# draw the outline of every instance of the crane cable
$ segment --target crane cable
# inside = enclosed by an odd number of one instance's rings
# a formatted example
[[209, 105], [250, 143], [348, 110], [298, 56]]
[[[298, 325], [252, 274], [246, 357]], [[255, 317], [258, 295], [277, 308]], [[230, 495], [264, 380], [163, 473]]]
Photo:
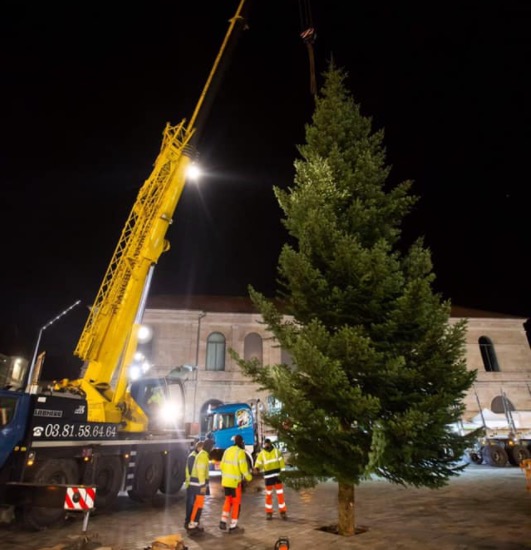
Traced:
[[310, 80], [310, 91], [313, 96], [317, 95], [317, 90], [315, 70], [315, 61], [313, 45], [316, 39], [316, 34], [312, 18], [310, 0], [299, 0], [299, 11], [301, 26], [301, 30], [300, 35], [307, 48], [309, 60]]

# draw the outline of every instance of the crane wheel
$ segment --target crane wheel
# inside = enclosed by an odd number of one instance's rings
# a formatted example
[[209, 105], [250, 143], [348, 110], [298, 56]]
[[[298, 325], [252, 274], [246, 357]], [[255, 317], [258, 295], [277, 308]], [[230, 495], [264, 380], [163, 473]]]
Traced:
[[164, 471], [163, 478], [160, 486], [160, 490], [162, 493], [171, 495], [177, 493], [181, 488], [185, 479], [185, 464], [187, 456], [186, 451], [174, 451], [167, 454], [165, 458]]
[[96, 495], [95, 506], [97, 511], [109, 509], [114, 503], [122, 486], [123, 468], [121, 459], [117, 456], [105, 456], [101, 457], [97, 457], [91, 462], [86, 465], [82, 480], [83, 484], [96, 486]]
[[482, 453], [474, 452], [470, 452], [469, 455], [469, 457], [471, 461], [472, 462], [479, 465], [483, 463], [483, 458], [481, 454]]
[[[32, 469], [26, 480], [31, 482], [47, 484], [77, 484], [79, 475], [77, 463], [73, 460], [63, 459], [49, 459], [36, 464]], [[61, 508], [39, 507], [31, 505], [25, 505], [16, 510], [16, 515], [23, 523], [28, 528], [35, 531], [39, 531], [53, 526], [56, 527], [62, 525], [66, 517], [65, 510]]]
[[134, 471], [133, 487], [128, 492], [129, 497], [133, 500], [140, 502], [151, 502], [158, 490], [162, 482], [164, 469], [163, 458], [161, 454], [152, 452], [140, 455]]
[[515, 466], [519, 466], [523, 460], [531, 458], [531, 451], [523, 445], [517, 444], [508, 449], [508, 458], [511, 465]]
[[482, 455], [483, 461], [487, 464], [497, 467], [503, 467], [507, 464], [508, 458], [508, 454], [502, 446], [498, 445], [485, 445], [482, 449]]

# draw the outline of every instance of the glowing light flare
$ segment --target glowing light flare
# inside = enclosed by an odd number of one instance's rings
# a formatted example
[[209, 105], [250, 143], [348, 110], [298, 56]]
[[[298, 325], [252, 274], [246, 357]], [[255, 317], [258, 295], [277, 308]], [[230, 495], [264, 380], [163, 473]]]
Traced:
[[134, 381], [139, 379], [141, 377], [142, 371], [141, 373], [141, 368], [137, 365], [132, 365], [129, 369], [129, 376], [130, 380]]
[[141, 325], [138, 329], [137, 335], [137, 339], [140, 344], [143, 344], [148, 342], [152, 339], [153, 335], [153, 331], [150, 326], [145, 325]]
[[200, 168], [196, 163], [191, 163], [187, 169], [186, 176], [187, 180], [194, 181], [192, 182], [197, 182], [200, 178], [202, 174], [202, 172]]
[[182, 406], [172, 401], [165, 401], [161, 406], [158, 412], [159, 418], [166, 423], [174, 422], [182, 418], [184, 412]]

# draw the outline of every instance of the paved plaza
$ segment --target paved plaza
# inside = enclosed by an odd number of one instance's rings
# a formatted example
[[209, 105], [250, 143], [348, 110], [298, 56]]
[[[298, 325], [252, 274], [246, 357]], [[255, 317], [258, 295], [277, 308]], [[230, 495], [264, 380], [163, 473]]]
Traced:
[[342, 537], [319, 529], [337, 522], [337, 485], [331, 481], [301, 492], [286, 489], [289, 520], [284, 522], [276, 515], [273, 521], [265, 521], [262, 481], [257, 478], [243, 496], [240, 524], [246, 531], [241, 535], [229, 535], [218, 528], [223, 499], [218, 479], [212, 479], [212, 497], [207, 497], [202, 522], [206, 533], [193, 539], [183, 530], [185, 490], [170, 498], [159, 496], [152, 506], [135, 503], [125, 496], [120, 497], [113, 512], [91, 517], [84, 537], [82, 517], [71, 518], [64, 527], [35, 533], [27, 533], [14, 526], [0, 526], [0, 550], [64, 550], [68, 549], [143, 550], [159, 536], [180, 533], [188, 549], [273, 550], [280, 535], [288, 537], [291, 550], [343, 550], [347, 549], [382, 550], [518, 550], [531, 549], [531, 491], [526, 490], [525, 476], [518, 467], [494, 468], [484, 466], [470, 465], [464, 474], [442, 489], [408, 488], [392, 485], [380, 479], [365, 480], [356, 490], [356, 525], [365, 532], [351, 537]]

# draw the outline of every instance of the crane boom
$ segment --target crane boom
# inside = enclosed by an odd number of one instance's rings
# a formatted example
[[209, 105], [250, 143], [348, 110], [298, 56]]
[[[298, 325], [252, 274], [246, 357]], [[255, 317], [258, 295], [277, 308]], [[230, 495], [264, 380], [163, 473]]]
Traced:
[[162, 253], [170, 248], [165, 237], [186, 182], [187, 169], [192, 161], [193, 151], [190, 141], [195, 131], [194, 124], [200, 113], [213, 79], [235, 27], [243, 22], [242, 11], [246, 0], [240, 0], [236, 13], [230, 20], [229, 27], [189, 123], [184, 119], [175, 126], [167, 124], [164, 130], [161, 148], [150, 175], [141, 188], [124, 227], [110, 263], [75, 350], [74, 354], [84, 361], [83, 375], [77, 380], [63, 380], [56, 388], [81, 392], [87, 397], [90, 420], [104, 422], [123, 422], [127, 431], [144, 431], [147, 422], [145, 415], [128, 394], [126, 370], [136, 349], [137, 343], [137, 334], [150, 279], [150, 274]]

